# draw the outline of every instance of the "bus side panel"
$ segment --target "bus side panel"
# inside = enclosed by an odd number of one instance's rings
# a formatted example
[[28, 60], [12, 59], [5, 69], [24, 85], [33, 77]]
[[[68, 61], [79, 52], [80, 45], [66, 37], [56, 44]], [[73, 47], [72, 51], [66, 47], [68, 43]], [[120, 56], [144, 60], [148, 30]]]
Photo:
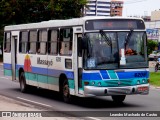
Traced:
[[3, 58], [4, 63], [3, 61], [4, 75], [7, 76], [12, 76], [11, 63], [11, 53], [5, 53], [4, 51]]

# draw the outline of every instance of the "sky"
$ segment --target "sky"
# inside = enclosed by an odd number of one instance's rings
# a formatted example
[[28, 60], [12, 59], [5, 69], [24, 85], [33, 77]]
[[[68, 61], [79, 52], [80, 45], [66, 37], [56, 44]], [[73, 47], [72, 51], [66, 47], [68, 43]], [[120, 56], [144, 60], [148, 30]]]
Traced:
[[160, 0], [122, 0], [124, 1], [123, 10], [123, 16], [144, 16], [148, 15], [150, 16], [152, 11], [158, 10], [157, 11], [160, 9]]

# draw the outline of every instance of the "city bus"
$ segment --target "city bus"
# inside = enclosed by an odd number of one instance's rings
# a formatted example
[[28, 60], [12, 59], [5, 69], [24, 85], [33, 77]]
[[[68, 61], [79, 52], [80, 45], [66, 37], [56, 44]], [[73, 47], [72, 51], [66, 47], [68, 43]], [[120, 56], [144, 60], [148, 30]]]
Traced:
[[12, 81], [18, 81], [20, 84], [20, 88], [21, 92], [26, 92], [32, 86], [59, 92], [63, 98], [65, 102], [70, 102], [71, 96], [86, 97], [107, 96], [111, 96], [114, 102], [123, 102], [127, 95], [145, 95], [149, 94], [149, 74], [147, 50], [147, 39], [145, 26], [143, 20], [139, 18], [119, 17], [113, 17], [96, 16], [92, 17], [87, 17], [75, 18], [64, 20], [52, 20], [34, 23], [6, 26], [4, 29], [4, 59], [3, 63], [5, 76], [11, 76]]

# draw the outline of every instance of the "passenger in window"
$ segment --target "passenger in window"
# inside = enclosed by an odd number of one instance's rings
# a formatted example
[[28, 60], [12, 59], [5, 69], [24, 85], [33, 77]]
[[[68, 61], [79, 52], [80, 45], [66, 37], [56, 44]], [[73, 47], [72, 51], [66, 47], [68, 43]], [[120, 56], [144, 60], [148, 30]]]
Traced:
[[64, 51], [61, 47], [60, 52], [60, 54], [64, 54]]
[[128, 48], [125, 52], [126, 55], [137, 55], [137, 54], [136, 50], [134, 50], [130, 48]]
[[37, 53], [40, 53], [40, 47], [37, 51]]
[[71, 55], [72, 55], [72, 50], [70, 49], [68, 54]]
[[8, 52], [8, 50], [6, 49], [4, 49], [4, 52]]
[[34, 52], [30, 49], [29, 52], [31, 54]]

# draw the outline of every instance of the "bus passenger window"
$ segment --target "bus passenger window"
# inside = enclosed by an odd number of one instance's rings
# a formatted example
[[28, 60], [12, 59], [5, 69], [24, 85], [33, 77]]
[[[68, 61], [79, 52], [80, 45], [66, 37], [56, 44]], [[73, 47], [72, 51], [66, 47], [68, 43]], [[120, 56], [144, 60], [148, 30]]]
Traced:
[[19, 47], [19, 52], [22, 53], [27, 53], [28, 37], [28, 32], [26, 31], [22, 32], [20, 32], [20, 36]]
[[31, 54], [35, 54], [36, 53], [37, 43], [36, 45], [37, 41], [37, 31], [30, 31], [29, 39], [30, 41], [29, 42], [30, 46], [29, 53]]
[[40, 31], [39, 32], [39, 41], [38, 42], [37, 53], [44, 54], [46, 54], [47, 42], [47, 30], [42, 30]]
[[5, 33], [5, 37], [4, 46], [4, 52], [8, 52], [9, 53], [11, 49], [11, 35], [8, 31], [8, 33]]
[[60, 34], [60, 54], [63, 55], [72, 55], [72, 40], [73, 30], [71, 29], [61, 29]]
[[55, 55], [53, 54], [57, 54], [57, 45], [58, 41], [57, 43], [58, 35], [58, 31], [56, 30], [51, 30], [50, 29], [49, 34], [48, 38], [49, 36], [48, 49], [48, 54]]

